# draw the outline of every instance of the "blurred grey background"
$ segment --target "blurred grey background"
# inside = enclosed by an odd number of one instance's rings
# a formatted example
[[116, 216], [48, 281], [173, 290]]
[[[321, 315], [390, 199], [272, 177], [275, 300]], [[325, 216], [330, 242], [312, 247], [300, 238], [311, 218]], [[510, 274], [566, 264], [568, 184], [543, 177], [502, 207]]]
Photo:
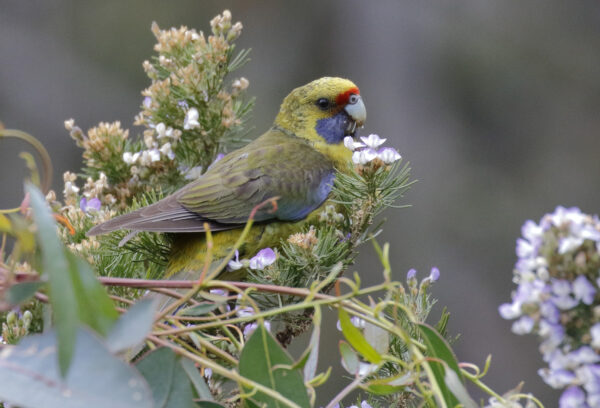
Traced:
[[[227, 7], [245, 27], [238, 46], [252, 48], [251, 61], [240, 73], [250, 80], [249, 94], [258, 97], [252, 122], [258, 135], [270, 125], [284, 96], [294, 87], [324, 75], [346, 76], [358, 83], [369, 113], [365, 132], [385, 136], [412, 164], [415, 178], [420, 180], [402, 201], [413, 207], [386, 213], [389, 220], [380, 241], [391, 241], [393, 263], [398, 279], [414, 266], [423, 278], [434, 265], [443, 272], [432, 293], [451, 311], [450, 331], [463, 334], [455, 346], [459, 359], [482, 365], [489, 352], [493, 354], [491, 370], [485, 380], [493, 389], [503, 392], [526, 380], [524, 391], [531, 391], [549, 406], [557, 406], [557, 394], [544, 385], [535, 372], [542, 365], [535, 338], [512, 335], [509, 323], [498, 317], [497, 305], [509, 300], [516, 239], [526, 218], [538, 219], [557, 205], [578, 206], [589, 213], [599, 213], [600, 143], [600, 4], [596, 1], [567, 2], [556, 0], [487, 2], [464, 0], [451, 2], [355, 1], [250, 2], [246, 1], [105, 1], [101, 2], [0, 0], [0, 119], [7, 128], [23, 129], [39, 138], [50, 151], [55, 167], [54, 187], [60, 189], [63, 171], [80, 169], [80, 152], [63, 128], [63, 121], [72, 117], [85, 130], [102, 121], [119, 120], [135, 134], [142, 130], [131, 126], [141, 101], [140, 91], [149, 84], [140, 64], [153, 53], [152, 20], [164, 27], [183, 25], [209, 31], [208, 20]], [[0, 143], [0, 208], [19, 204], [25, 165], [16, 157], [24, 145], [3, 139]], [[356, 268], [367, 283], [379, 282], [382, 273], [371, 248], [364, 247]], [[336, 365], [333, 378], [339, 378], [336, 329], [322, 349], [332, 358], [321, 366]], [[324, 402], [341, 388], [341, 382], [319, 390], [319, 401]]]

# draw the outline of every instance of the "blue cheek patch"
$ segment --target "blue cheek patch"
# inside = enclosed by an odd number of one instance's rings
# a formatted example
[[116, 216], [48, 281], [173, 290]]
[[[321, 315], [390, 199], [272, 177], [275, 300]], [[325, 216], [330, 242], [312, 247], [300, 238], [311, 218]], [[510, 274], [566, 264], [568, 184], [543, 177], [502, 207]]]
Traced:
[[337, 144], [342, 142], [346, 131], [350, 123], [350, 119], [345, 111], [342, 110], [341, 112], [330, 118], [319, 119], [315, 128], [316, 132], [329, 144]]

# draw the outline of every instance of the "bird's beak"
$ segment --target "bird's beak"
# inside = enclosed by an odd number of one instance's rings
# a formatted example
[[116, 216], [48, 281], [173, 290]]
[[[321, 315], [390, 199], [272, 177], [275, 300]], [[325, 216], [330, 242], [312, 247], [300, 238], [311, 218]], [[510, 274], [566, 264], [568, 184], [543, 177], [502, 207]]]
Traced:
[[367, 114], [366, 113], [366, 109], [362, 99], [359, 94], [358, 97], [354, 103], [349, 103], [345, 106], [345, 110], [351, 118], [355, 121], [358, 126], [363, 126], [366, 119]]

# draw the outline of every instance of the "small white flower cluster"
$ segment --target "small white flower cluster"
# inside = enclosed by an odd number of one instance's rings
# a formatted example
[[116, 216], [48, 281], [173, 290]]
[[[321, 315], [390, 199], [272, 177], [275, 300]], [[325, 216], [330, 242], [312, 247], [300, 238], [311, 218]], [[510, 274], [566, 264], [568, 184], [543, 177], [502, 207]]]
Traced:
[[545, 215], [538, 224], [530, 220], [522, 226], [522, 237], [517, 240], [516, 252], [518, 257], [514, 272], [514, 281], [519, 285], [512, 295], [512, 302], [503, 304], [499, 308], [500, 315], [506, 319], [518, 319], [513, 323], [512, 331], [517, 334], [535, 333], [541, 337], [540, 351], [549, 367], [538, 370], [540, 375], [552, 388], [566, 388], [560, 400], [560, 407], [600, 407], [600, 300], [599, 296], [600, 280], [600, 222], [597, 216], [586, 215], [577, 208], [558, 207], [553, 213]]
[[181, 136], [181, 131], [167, 126], [161, 122], [144, 133], [144, 141], [148, 149], [137, 152], [124, 152], [122, 156], [125, 163], [129, 165], [139, 164], [147, 167], [156, 162], [161, 161], [161, 155], [171, 160], [175, 160], [175, 154], [173, 150], [174, 145], [177, 143]]
[[352, 159], [355, 164], [364, 165], [376, 159], [382, 160], [385, 164], [390, 164], [401, 159], [401, 155], [393, 148], [389, 147], [378, 148], [388, 139], [384, 139], [375, 134], [371, 134], [367, 137], [361, 136], [360, 138], [363, 142], [357, 142], [350, 136], [346, 136], [344, 139], [344, 145], [353, 152]]

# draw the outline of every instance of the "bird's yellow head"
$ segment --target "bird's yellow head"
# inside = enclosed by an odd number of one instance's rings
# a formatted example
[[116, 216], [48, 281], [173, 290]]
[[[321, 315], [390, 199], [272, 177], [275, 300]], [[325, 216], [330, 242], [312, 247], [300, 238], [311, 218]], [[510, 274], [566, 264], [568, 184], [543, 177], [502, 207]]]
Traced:
[[[343, 155], [346, 159], [347, 152], [338, 149], [343, 148], [343, 140], [346, 135], [354, 136], [357, 128], [363, 125], [366, 119], [366, 110], [357, 86], [349, 80], [335, 77], [323, 77], [293, 90], [284, 100], [275, 121], [275, 125], [288, 131], [299, 137], [306, 138], [318, 149], [331, 156]], [[332, 157], [335, 161], [340, 161], [343, 157]]]

